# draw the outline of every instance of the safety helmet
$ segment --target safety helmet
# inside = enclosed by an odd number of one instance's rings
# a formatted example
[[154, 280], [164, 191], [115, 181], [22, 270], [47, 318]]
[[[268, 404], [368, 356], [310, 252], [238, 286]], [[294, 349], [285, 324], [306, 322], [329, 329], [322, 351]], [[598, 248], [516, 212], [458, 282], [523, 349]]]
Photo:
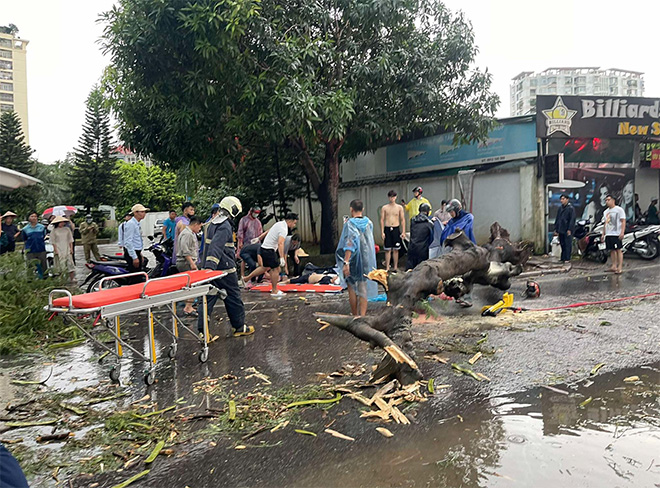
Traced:
[[421, 186], [418, 186], [413, 189], [413, 193], [418, 192], [421, 194], [423, 193], [423, 190]]
[[528, 298], [538, 298], [540, 295], [540, 287], [537, 282], [533, 281], [527, 281], [526, 284], [526, 288], [523, 293], [523, 297]]
[[422, 213], [428, 215], [431, 210], [431, 207], [426, 203], [422, 203], [419, 207], [419, 213]]
[[449, 203], [445, 209], [446, 212], [454, 211], [454, 212], [458, 213], [462, 208], [460, 201], [456, 199], [452, 199]]
[[229, 196], [222, 199], [220, 203], [220, 208], [226, 211], [231, 217], [235, 217], [242, 212], [242, 205], [240, 201], [237, 197]]

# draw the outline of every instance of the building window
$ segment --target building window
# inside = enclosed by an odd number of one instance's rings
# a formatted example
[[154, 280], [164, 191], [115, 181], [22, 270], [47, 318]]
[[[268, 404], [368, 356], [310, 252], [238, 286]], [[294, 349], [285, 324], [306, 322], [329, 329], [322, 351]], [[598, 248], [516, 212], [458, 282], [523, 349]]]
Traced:
[[10, 112], [14, 111], [14, 109], [13, 105], [7, 104], [0, 104], [0, 112]]
[[618, 93], [618, 88], [616, 87], [610, 87], [609, 91], [610, 95], [617, 95]]
[[0, 60], [0, 69], [13, 69], [13, 65], [12, 62], [8, 61], [4, 61]]
[[12, 48], [12, 41], [9, 39], [4, 38], [0, 38], [0, 47]]
[[530, 86], [530, 87], [534, 87], [537, 86], [537, 80], [534, 78], [533, 78], [529, 80]]
[[13, 79], [13, 75], [11, 72], [1, 71], [0, 72], [0, 79], [5, 80], [11, 80]]
[[5, 91], [13, 91], [13, 85], [12, 83], [0, 82], [0, 90]]
[[576, 78], [576, 83], [581, 84], [585, 84], [586, 82], [586, 77], [584, 76], [580, 76]]
[[12, 59], [12, 51], [0, 49], [0, 58]]
[[0, 101], [7, 102], [14, 102], [14, 98], [13, 94], [9, 93], [0, 93]]

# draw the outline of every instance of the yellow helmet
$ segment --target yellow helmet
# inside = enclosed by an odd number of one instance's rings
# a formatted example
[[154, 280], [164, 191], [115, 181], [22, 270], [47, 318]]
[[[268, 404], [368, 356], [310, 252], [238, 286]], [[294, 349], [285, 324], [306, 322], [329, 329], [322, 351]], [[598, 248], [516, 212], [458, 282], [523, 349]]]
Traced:
[[233, 218], [240, 214], [242, 211], [242, 205], [240, 201], [237, 197], [229, 196], [222, 199], [220, 203], [220, 208], [223, 209]]

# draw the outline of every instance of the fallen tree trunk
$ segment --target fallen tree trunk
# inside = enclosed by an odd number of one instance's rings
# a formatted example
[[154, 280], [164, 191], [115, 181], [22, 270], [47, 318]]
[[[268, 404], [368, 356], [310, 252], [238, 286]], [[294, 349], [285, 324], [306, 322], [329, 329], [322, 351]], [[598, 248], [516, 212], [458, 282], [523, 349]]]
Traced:
[[[487, 246], [481, 247], [474, 244], [460, 231], [448, 236], [446, 244], [452, 247], [452, 251], [437, 258], [424, 261], [411, 271], [404, 273], [388, 273], [383, 270], [374, 270], [369, 274], [369, 278], [380, 283], [387, 292], [388, 306], [377, 315], [366, 317], [330, 314], [315, 314], [321, 323], [333, 325], [350, 333], [374, 347], [381, 347], [386, 353], [372, 375], [372, 382], [384, 378], [395, 378], [403, 385], [411, 384], [424, 378], [416, 364], [411, 329], [413, 308], [420, 300], [424, 300], [430, 295], [444, 293], [457, 299], [470, 291], [474, 283], [493, 286], [506, 291], [511, 285], [510, 278], [522, 272], [522, 266], [527, 260], [531, 251], [523, 246], [511, 244], [507, 231], [496, 222], [491, 227], [491, 239]], [[513, 261], [502, 261], [507, 258]]]

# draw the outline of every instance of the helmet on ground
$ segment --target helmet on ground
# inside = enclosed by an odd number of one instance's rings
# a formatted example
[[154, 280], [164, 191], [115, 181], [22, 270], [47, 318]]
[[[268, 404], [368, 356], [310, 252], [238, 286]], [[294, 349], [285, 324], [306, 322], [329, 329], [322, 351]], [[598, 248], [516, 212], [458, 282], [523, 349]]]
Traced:
[[422, 203], [419, 207], [419, 213], [422, 213], [427, 215], [430, 213], [431, 209], [431, 207], [427, 204], [426, 203]]
[[423, 190], [421, 186], [418, 186], [413, 189], [413, 193], [418, 192], [421, 194], [423, 193]]
[[240, 201], [237, 197], [229, 196], [222, 199], [220, 203], [220, 208], [226, 211], [231, 217], [235, 217], [242, 212], [242, 205]]
[[446, 212], [450, 212], [453, 211], [457, 213], [462, 209], [462, 206], [459, 200], [455, 199], [451, 199], [449, 203], [445, 209]]
[[526, 298], [538, 298], [540, 295], [540, 287], [537, 282], [533, 281], [527, 281], [526, 284], [526, 288], [524, 292], [523, 291], [523, 296]]

